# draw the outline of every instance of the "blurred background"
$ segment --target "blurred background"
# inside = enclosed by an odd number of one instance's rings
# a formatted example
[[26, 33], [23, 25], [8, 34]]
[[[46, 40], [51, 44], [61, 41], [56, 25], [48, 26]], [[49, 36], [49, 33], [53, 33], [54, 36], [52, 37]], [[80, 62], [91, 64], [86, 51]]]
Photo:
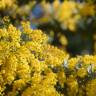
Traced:
[[43, 30], [43, 32], [49, 36], [49, 40], [48, 42], [53, 45], [56, 46], [61, 49], [68, 52], [69, 54], [73, 56], [85, 54], [95, 54], [96, 52], [96, 0], [0, 0], [0, 27], [5, 26], [5, 27], [10, 23], [12, 23], [19, 28], [20, 28], [20, 25], [21, 21], [30, 21], [30, 27], [33, 29], [39, 29]]

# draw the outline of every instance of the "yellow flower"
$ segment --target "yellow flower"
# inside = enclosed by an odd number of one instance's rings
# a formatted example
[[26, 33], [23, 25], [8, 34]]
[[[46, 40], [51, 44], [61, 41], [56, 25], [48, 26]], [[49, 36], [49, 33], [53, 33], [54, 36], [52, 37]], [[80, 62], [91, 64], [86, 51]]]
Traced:
[[61, 35], [59, 40], [62, 45], [67, 45], [68, 43], [67, 38], [65, 36]]
[[12, 25], [10, 24], [7, 30], [8, 32], [8, 34], [10, 38], [9, 37], [10, 41], [11, 43], [12, 41], [15, 42], [20, 42], [20, 40], [21, 32]]
[[85, 3], [81, 9], [81, 14], [84, 16], [94, 16], [95, 14], [95, 6], [91, 4], [87, 3]]
[[78, 84], [76, 79], [72, 76], [71, 76], [67, 79], [67, 83], [68, 89], [67, 88], [68, 92], [68, 96], [73, 96], [71, 95], [75, 96], [76, 96], [76, 95], [78, 91]]
[[64, 72], [65, 71], [61, 71], [57, 73], [57, 77], [58, 81], [63, 88], [64, 86], [65, 81], [66, 83], [66, 76]]
[[[84, 64], [85, 66], [86, 64], [86, 66], [91, 64], [93, 61], [93, 59], [94, 57], [90, 55], [85, 55], [82, 59], [82, 60]], [[94, 63], [95, 63], [95, 62], [94, 61]]]
[[87, 75], [87, 70], [83, 68], [80, 68], [77, 72], [77, 76], [83, 78]]
[[13, 91], [17, 92], [15, 91], [19, 90], [23, 89], [23, 86], [24, 88], [26, 84], [25, 80], [21, 79], [17, 80], [15, 80], [13, 84]]
[[95, 92], [96, 86], [96, 79], [89, 81], [87, 85], [86, 86], [86, 92], [87, 90], [86, 95], [87, 96], [95, 96], [96, 94], [96, 90]]
[[60, 2], [57, 0], [55, 0], [53, 3], [53, 7], [55, 10], [58, 9], [59, 5], [60, 7]]
[[77, 66], [75, 65], [78, 64], [78, 58], [71, 58], [70, 60], [69, 58], [68, 64], [68, 68], [72, 70], [75, 70], [73, 69]]

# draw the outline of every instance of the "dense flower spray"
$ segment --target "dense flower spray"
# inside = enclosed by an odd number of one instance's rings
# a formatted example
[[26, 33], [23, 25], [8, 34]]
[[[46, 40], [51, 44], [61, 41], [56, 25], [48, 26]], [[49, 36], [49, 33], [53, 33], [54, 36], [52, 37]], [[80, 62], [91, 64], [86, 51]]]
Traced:
[[60, 50], [59, 49], [48, 44], [47, 45], [48, 37], [40, 30], [32, 30], [30, 27], [30, 26], [29, 22], [26, 23], [22, 22], [22, 29], [21, 31], [17, 29], [17, 28], [10, 24], [8, 27], [9, 28], [4, 28], [0, 29], [0, 94], [3, 96], [18, 96], [16, 95], [25, 96], [60, 96], [60, 94], [56, 91], [55, 87], [57, 80], [57, 75], [51, 69], [57, 66], [60, 66], [63, 62], [65, 58], [68, 58], [68, 54], [67, 53]]
[[46, 34], [45, 34], [40, 30], [34, 30], [30, 28], [30, 23], [28, 22], [22, 22], [22, 26], [21, 30], [18, 29], [11, 24], [10, 24], [6, 27], [0, 29], [0, 95], [3, 96], [95, 96], [95, 89], [94, 91], [96, 84], [96, 55], [92, 56], [93, 55], [78, 56], [73, 58], [69, 58], [69, 54], [49, 44], [48, 43], [48, 38]]

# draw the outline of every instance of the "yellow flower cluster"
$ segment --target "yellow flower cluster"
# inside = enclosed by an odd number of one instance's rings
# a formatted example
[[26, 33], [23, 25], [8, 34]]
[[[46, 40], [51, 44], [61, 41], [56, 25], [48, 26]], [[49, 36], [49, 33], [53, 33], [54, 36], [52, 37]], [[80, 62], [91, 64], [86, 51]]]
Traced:
[[86, 86], [86, 92], [87, 96], [95, 96], [96, 94], [95, 87], [96, 89], [96, 79], [89, 81], [87, 85]]
[[0, 0], [0, 9], [8, 8], [13, 6], [16, 2], [16, 0]]
[[86, 16], [94, 16], [96, 11], [95, 10], [95, 6], [93, 4], [89, 3], [85, 3], [81, 9], [81, 15]]
[[11, 24], [6, 28], [5, 27], [1, 29], [0, 30], [0, 96], [86, 96], [95, 96], [96, 92], [95, 93], [96, 83], [96, 55], [89, 55], [79, 56], [71, 58], [69, 58], [69, 55], [65, 52], [49, 44], [48, 43], [48, 38], [46, 34], [45, 34], [40, 30], [34, 30], [30, 28], [30, 23], [28, 22], [22, 22], [21, 30], [18, 29]]
[[79, 11], [81, 6], [82, 5], [73, 1], [65, 1], [61, 3], [57, 0], [55, 0], [54, 4], [53, 2], [53, 7], [55, 14], [56, 15], [54, 15], [56, 19], [60, 22], [62, 27], [66, 29], [67, 28], [73, 31], [75, 30], [76, 26], [76, 25], [78, 22], [79, 19], [80, 21], [80, 16]]
[[67, 28], [72, 31], [75, 32], [78, 22], [83, 18], [86, 18], [88, 16], [94, 16], [96, 12], [95, 9], [95, 5], [88, 3], [79, 3], [74, 1], [68, 0], [67, 2], [67, 0], [61, 3], [59, 0], [56, 0], [54, 1], [52, 6], [54, 14], [53, 13], [54, 19], [55, 17], [57, 21], [59, 21], [62, 27], [62, 28], [67, 29]]
[[11, 24], [6, 28], [5, 27], [1, 29], [0, 30], [0, 96], [18, 96], [16, 95], [23, 96], [61, 96], [61, 93], [57, 92], [55, 87], [57, 83], [57, 75], [52, 71], [54, 67], [61, 66], [63, 63], [65, 58], [68, 58], [68, 54], [67, 53], [60, 50], [59, 49], [48, 44], [47, 45], [48, 38], [46, 34], [45, 34], [40, 30], [32, 30], [30, 27], [30, 26], [29, 22], [22, 22], [22, 29], [20, 30], [15, 27]]
[[[25, 19], [24, 16], [28, 16], [31, 11], [32, 7], [33, 9], [33, 4], [34, 6], [36, 2], [34, 1], [36, 0], [29, 0], [29, 2], [25, 4], [20, 3], [22, 4], [18, 4], [22, 1], [18, 0], [0, 0], [0, 10], [5, 17], [6, 13], [5, 15], [6, 12], [8, 16], [10, 17], [8, 18], [15, 19], [16, 19], [16, 24], [17, 22], [21, 17], [23, 20]], [[19, 18], [19, 19], [16, 18], [20, 17]], [[23, 2], [25, 2], [24, 0]], [[1, 15], [1, 17], [2, 17], [2, 16]]]
[[[80, 56], [72, 58], [67, 61], [67, 66], [65, 66], [65, 69], [67, 70], [64, 71], [66, 75], [67, 81], [64, 83], [67, 84], [68, 90], [67, 88], [68, 94], [68, 96], [85, 96], [86, 93], [86, 96], [95, 96], [96, 94], [95, 90], [96, 82], [95, 77], [96, 79], [96, 55], [92, 56], [94, 55], [83, 55], [85, 56]], [[66, 65], [65, 63], [64, 65]]]

